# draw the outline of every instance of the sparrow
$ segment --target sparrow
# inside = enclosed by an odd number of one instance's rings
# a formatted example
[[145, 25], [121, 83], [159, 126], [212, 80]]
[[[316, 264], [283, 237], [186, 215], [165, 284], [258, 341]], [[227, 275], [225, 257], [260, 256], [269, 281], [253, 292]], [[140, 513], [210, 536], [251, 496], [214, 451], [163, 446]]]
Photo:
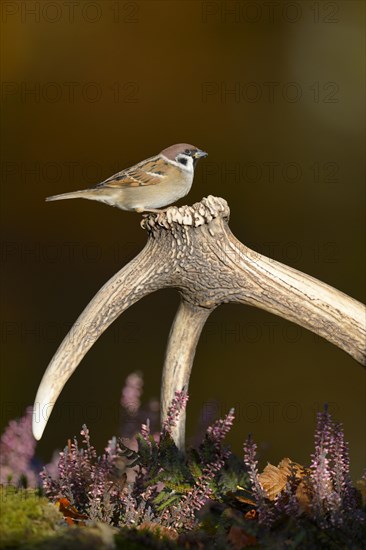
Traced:
[[144, 160], [133, 166], [115, 174], [92, 188], [47, 197], [45, 201], [53, 201], [66, 199], [81, 198], [98, 201], [127, 211], [144, 212], [160, 212], [161, 208], [174, 202], [188, 194], [193, 182], [194, 170], [199, 159], [207, 156], [207, 153], [192, 145], [182, 143], [173, 145], [163, 150], [157, 155]]

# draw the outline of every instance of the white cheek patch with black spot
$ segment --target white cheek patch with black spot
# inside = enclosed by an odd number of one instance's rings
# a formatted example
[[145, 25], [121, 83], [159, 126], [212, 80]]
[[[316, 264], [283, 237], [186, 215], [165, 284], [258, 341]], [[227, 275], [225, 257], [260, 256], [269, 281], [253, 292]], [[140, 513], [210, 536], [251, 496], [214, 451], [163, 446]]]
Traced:
[[194, 167], [193, 164], [193, 160], [191, 156], [184, 154], [181, 154], [177, 155], [176, 160], [177, 164], [182, 168], [190, 172], [192, 172]]

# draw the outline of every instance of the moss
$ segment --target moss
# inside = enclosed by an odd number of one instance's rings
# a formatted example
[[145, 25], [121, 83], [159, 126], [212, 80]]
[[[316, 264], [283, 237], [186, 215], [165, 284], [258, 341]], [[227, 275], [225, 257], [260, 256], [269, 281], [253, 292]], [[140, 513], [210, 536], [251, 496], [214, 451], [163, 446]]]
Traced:
[[62, 516], [54, 505], [51, 504], [46, 498], [39, 496], [38, 491], [31, 489], [17, 489], [11, 486], [2, 486], [0, 489], [0, 549], [6, 549], [26, 547], [26, 545], [32, 544], [55, 534], [57, 530], [62, 528], [64, 523]]
[[68, 527], [56, 536], [48, 537], [41, 541], [30, 546], [24, 547], [24, 550], [50, 550], [51, 547], [54, 550], [111, 550], [115, 548], [113, 537], [105, 537], [103, 532], [102, 532], [96, 527]]
[[23, 550], [83, 550], [109, 550], [115, 548], [121, 548], [125, 550], [168, 549], [176, 548], [176, 545], [168, 541], [163, 541], [150, 532], [124, 528], [120, 531], [105, 524], [99, 523], [84, 527], [71, 527], [65, 524], [64, 517], [55, 506], [33, 489], [17, 489], [12, 486], [0, 486], [0, 550], [18, 549]]

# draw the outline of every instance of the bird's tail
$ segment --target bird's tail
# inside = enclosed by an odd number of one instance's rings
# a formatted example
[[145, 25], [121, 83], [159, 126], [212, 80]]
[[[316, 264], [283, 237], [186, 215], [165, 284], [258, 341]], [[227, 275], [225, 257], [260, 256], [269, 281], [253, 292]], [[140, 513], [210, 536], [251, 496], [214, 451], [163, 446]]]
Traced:
[[82, 190], [71, 192], [55, 195], [46, 198], [46, 201], [53, 201], [71, 199], [78, 198], [82, 198], [92, 200], [100, 200], [98, 196], [98, 194], [94, 189], [93, 191], [86, 189], [87, 190]]

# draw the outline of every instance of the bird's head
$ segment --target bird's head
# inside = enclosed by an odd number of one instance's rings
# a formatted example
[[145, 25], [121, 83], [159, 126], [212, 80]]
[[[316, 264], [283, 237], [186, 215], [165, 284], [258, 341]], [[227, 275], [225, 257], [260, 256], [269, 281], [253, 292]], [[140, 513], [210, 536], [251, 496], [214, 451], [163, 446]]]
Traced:
[[171, 161], [176, 162], [181, 168], [189, 171], [193, 171], [199, 159], [207, 156], [207, 153], [194, 146], [189, 144], [182, 143], [173, 145], [163, 150], [160, 154], [164, 157]]

